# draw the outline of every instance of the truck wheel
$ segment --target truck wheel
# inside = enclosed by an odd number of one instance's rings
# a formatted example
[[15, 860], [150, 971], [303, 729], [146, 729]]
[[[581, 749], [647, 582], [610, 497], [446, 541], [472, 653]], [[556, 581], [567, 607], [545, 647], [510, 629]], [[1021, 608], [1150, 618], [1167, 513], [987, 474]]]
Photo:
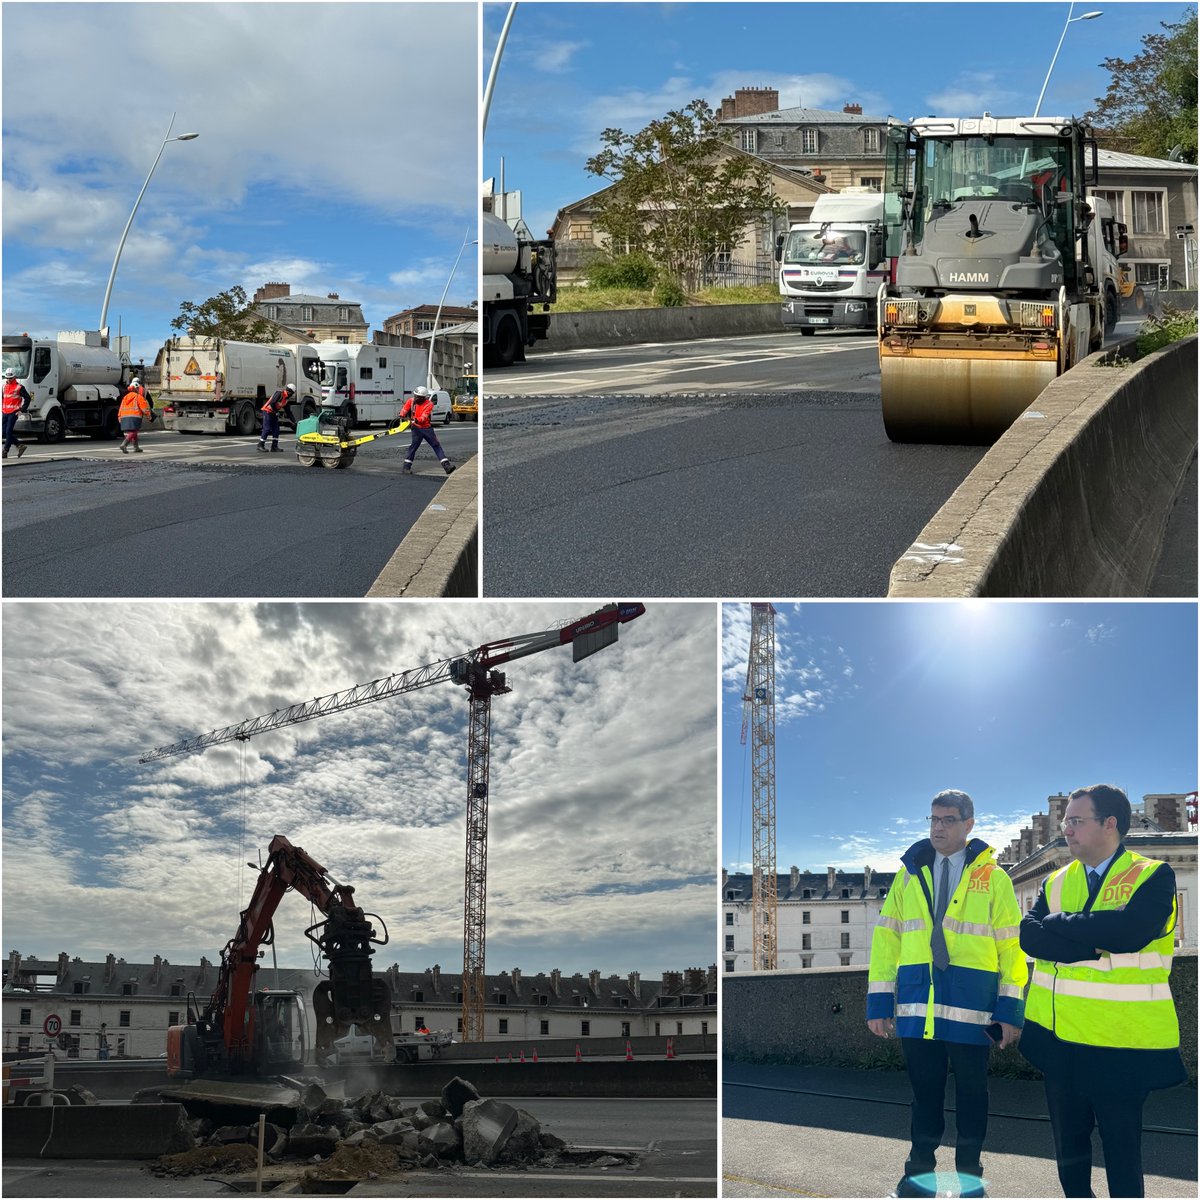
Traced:
[[1134, 289], [1133, 298], [1133, 306], [1135, 311], [1139, 314], [1143, 313], [1146, 309], [1147, 305], [1145, 293], [1140, 287]]
[[243, 404], [236, 414], [236, 429], [239, 434], [245, 436], [253, 435], [256, 430], [256, 417], [253, 407], [249, 404]]
[[315, 403], [311, 398], [307, 398], [303, 404], [301, 412], [301, 419], [306, 419], [316, 415], [316, 407]]
[[1106, 335], [1111, 335], [1118, 323], [1120, 312], [1120, 298], [1114, 289], [1110, 288], [1105, 291], [1105, 316], [1104, 323]]
[[67, 427], [64, 413], [61, 408], [55, 407], [45, 416], [43, 430], [39, 437], [40, 441], [53, 444], [64, 442], [67, 432]]
[[799, 326], [799, 331], [802, 336], [813, 336], [816, 332], [815, 328], [807, 326]]
[[351, 429], [360, 427], [357, 410], [353, 404], [347, 407], [347, 418]]
[[503, 367], [511, 366], [517, 356], [520, 345], [520, 338], [516, 319], [510, 316], [503, 319], [495, 332], [495, 336], [492, 348], [492, 365]]

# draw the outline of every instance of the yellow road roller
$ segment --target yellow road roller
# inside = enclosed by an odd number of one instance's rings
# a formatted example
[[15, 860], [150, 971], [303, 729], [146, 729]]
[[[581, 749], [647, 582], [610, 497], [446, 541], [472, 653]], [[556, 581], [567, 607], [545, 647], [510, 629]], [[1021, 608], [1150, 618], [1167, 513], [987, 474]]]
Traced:
[[877, 297], [882, 410], [886, 432], [892, 441], [988, 444], [1000, 436], [1053, 379], [1104, 343], [1104, 249], [1100, 227], [1084, 191], [1097, 177], [1096, 143], [1090, 129], [1072, 117], [994, 117], [986, 113], [980, 118], [927, 118], [889, 125], [884, 209], [894, 270]]

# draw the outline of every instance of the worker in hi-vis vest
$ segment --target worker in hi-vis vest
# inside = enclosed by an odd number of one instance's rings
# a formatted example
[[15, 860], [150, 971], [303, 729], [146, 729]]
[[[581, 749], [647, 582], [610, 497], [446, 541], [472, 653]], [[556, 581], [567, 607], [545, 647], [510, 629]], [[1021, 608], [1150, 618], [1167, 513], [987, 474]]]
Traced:
[[1017, 1042], [1023, 1020], [1023, 991], [1029, 968], [1017, 942], [1020, 913], [1009, 876], [996, 865], [995, 851], [980, 839], [968, 839], [974, 824], [974, 802], [965, 792], [950, 790], [938, 793], [931, 802], [930, 835], [906, 850], [872, 936], [867, 1003], [868, 1028], [879, 1037], [898, 1034], [913, 1092], [909, 1154], [895, 1196], [934, 1196], [939, 1193], [935, 1158], [945, 1127], [945, 1096], [948, 1071], [952, 1067], [956, 1083], [956, 1190], [963, 1196], [985, 1196], [981, 1155], [988, 1119], [987, 1063], [992, 1045], [1006, 1046]]
[[1043, 1074], [1060, 1181], [1065, 1197], [1091, 1197], [1092, 1129], [1099, 1127], [1110, 1197], [1144, 1196], [1141, 1151], [1142, 1111], [1148, 1092], [1185, 1082], [1186, 1072], [1179, 1049], [1179, 1027], [1169, 982], [1176, 924], [1176, 884], [1172, 867], [1129, 850], [1122, 842], [1131, 824], [1131, 807], [1124, 792], [1107, 784], [1072, 791], [1061, 826], [1072, 861], [1049, 875], [1033, 908], [1021, 921], [1020, 943], [1034, 963], [1022, 1052]]
[[438, 458], [446, 474], [452, 473], [455, 468], [444, 451], [432, 428], [432, 418], [435, 405], [434, 400], [427, 388], [420, 385], [404, 404], [397, 418], [397, 423], [410, 420], [411, 440], [402, 468], [402, 474], [410, 474], [416, 453], [423, 441], [427, 442]]

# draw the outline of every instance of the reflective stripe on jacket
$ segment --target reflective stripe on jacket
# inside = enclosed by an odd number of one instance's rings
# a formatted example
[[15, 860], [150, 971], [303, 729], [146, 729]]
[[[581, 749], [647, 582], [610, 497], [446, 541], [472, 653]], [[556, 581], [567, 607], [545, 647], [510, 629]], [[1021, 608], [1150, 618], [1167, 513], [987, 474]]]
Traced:
[[3, 395], [3, 413], [7, 415], [19, 411], [24, 401], [22, 396], [23, 386], [19, 380], [13, 379], [5, 381]]
[[[1174, 901], [1167, 929], [1134, 954], [1102, 951], [1097, 959], [1066, 963], [1036, 960], [1028, 1001], [1028, 1017], [1063, 1040], [1086, 1045], [1140, 1049], [1170, 1049], [1179, 1046], [1178, 1020], [1169, 984], [1177, 912]], [[1162, 864], [1126, 849], [1110, 866], [1089, 912], [1119, 911]], [[1085, 866], [1077, 859], [1049, 876], [1044, 886], [1049, 912], [1082, 913], [1088, 898]]]
[[907, 850], [873, 933], [870, 959], [867, 1019], [895, 1017], [897, 1036], [989, 1045], [985, 1027], [994, 1021], [1020, 1027], [1024, 1018], [1023, 990], [1028, 977], [1027, 963], [1018, 941], [1020, 913], [1009, 876], [996, 865], [994, 850], [978, 838], [969, 841], [962, 875], [949, 903], [942, 926], [951, 963], [944, 972], [933, 970], [931, 945], [934, 849], [927, 838]]
[[266, 414], [281, 413], [286, 410], [288, 403], [288, 397], [281, 391], [276, 390], [267, 400], [261, 408], [261, 411]]
[[118, 414], [119, 418], [139, 416], [145, 418], [150, 414], [150, 406], [143, 396], [136, 390], [130, 389], [122, 398]]

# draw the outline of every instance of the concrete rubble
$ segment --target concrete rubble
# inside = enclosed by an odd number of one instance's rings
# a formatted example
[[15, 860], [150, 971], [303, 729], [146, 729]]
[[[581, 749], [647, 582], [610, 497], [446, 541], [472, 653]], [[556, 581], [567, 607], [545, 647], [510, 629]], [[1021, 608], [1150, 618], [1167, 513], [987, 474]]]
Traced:
[[[312, 1177], [328, 1179], [374, 1178], [394, 1172], [418, 1169], [562, 1167], [636, 1165], [633, 1154], [571, 1150], [561, 1138], [543, 1131], [534, 1115], [495, 1099], [483, 1099], [469, 1081], [455, 1077], [442, 1090], [440, 1098], [418, 1104], [374, 1090], [346, 1099], [331, 1098], [319, 1084], [309, 1084], [302, 1092], [295, 1123], [289, 1131], [267, 1122], [264, 1161], [273, 1168], [303, 1164]], [[209, 1117], [196, 1117], [187, 1122], [194, 1144], [189, 1150], [160, 1158], [149, 1167], [158, 1175], [187, 1175], [203, 1172], [243, 1173], [255, 1165], [258, 1123], [216, 1126]]]

